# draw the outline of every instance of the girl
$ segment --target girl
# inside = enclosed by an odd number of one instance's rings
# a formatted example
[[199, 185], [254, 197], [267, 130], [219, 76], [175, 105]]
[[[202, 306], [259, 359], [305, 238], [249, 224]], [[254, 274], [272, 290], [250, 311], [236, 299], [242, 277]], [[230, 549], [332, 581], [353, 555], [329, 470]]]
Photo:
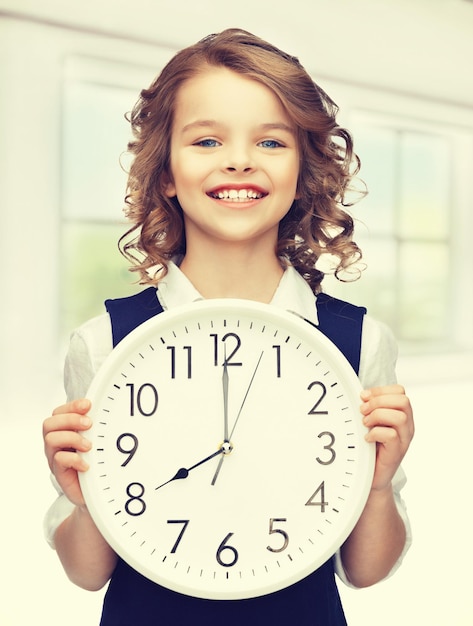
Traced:
[[[269, 303], [294, 311], [317, 324], [316, 307], [322, 306], [321, 284], [323, 275], [316, 263], [324, 252], [338, 258], [337, 276], [362, 255], [352, 239], [353, 221], [344, 209], [351, 181], [359, 166], [349, 133], [335, 123], [336, 106], [306, 73], [297, 60], [245, 31], [232, 29], [210, 36], [177, 54], [141, 97], [130, 116], [134, 137], [128, 148], [135, 157], [129, 175], [127, 205], [132, 228], [122, 240], [122, 251], [132, 262], [143, 283], [157, 287], [150, 294], [164, 310], [201, 298], [236, 297]], [[359, 346], [355, 365], [365, 389], [361, 398], [361, 417], [370, 430], [367, 439], [378, 444], [376, 466], [370, 495], [360, 521], [338, 553], [312, 575], [285, 590], [259, 598], [240, 601], [205, 601], [173, 593], [147, 580], [118, 558], [99, 533], [85, 506], [77, 475], [88, 468], [77, 452], [88, 450], [89, 401], [83, 398], [94, 375], [119, 338], [111, 335], [115, 306], [109, 305], [112, 319], [107, 314], [89, 321], [73, 335], [64, 373], [69, 403], [57, 408], [44, 423], [45, 452], [60, 494], [45, 520], [48, 536], [72, 582], [94, 591], [111, 581], [104, 601], [102, 626], [204, 623], [213, 618], [229, 624], [340, 625], [346, 623], [335, 583], [334, 570], [349, 586], [370, 586], [394, 572], [409, 544], [408, 523], [399, 492], [404, 480], [399, 466], [413, 436], [412, 409], [402, 387], [394, 383], [395, 346], [387, 330], [362, 313], [354, 344]], [[136, 298], [125, 299], [125, 322], [130, 330], [140, 322]], [[336, 343], [339, 318], [331, 317], [332, 334]]]

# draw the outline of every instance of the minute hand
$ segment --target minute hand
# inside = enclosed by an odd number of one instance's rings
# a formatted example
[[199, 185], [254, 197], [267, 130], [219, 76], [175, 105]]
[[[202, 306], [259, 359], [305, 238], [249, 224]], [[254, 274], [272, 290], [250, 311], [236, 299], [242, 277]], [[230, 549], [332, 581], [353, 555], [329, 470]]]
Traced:
[[225, 359], [223, 367], [222, 383], [223, 389], [224, 413], [224, 441], [229, 443], [228, 422], [228, 399], [229, 385], [228, 366], [225, 354]]
[[[241, 405], [231, 431], [229, 437], [225, 439], [225, 443], [230, 443], [232, 437], [236, 427], [245, 403], [250, 390], [257, 371], [263, 355], [264, 351], [262, 351], [259, 358], [245, 394]], [[225, 458], [223, 455], [220, 459], [211, 483], [213, 485], [215, 485]], [[228, 423], [226, 418], [225, 425], [225, 429], [227, 435], [228, 433]], [[225, 381], [224, 383], [224, 395], [225, 393]], [[224, 371], [224, 382], [225, 380], [225, 369]], [[228, 383], [228, 373], [227, 375], [227, 385]], [[229, 450], [232, 451], [232, 445]], [[225, 411], [225, 417], [227, 414]]]
[[232, 429], [230, 433], [230, 441], [232, 438], [233, 434], [235, 430], [241, 414], [247, 398], [253, 382], [260, 364], [262, 358], [265, 351], [262, 351], [257, 362], [255, 369], [253, 373], [247, 389], [241, 405], [236, 418]]

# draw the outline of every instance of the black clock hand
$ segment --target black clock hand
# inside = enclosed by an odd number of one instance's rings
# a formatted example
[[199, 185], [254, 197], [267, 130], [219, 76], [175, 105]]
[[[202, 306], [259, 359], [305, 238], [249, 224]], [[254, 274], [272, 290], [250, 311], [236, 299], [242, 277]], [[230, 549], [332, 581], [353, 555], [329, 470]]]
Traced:
[[181, 467], [172, 478], [155, 488], [157, 490], [175, 480], [188, 478], [189, 472], [196, 468], [217, 456], [225, 452], [225, 448], [222, 444], [222, 447], [218, 450], [200, 461], [188, 468]]
[[[264, 351], [262, 351], [259, 358], [245, 394], [241, 405], [239, 410], [230, 435], [230, 440], [232, 437], [238, 422], [245, 403], [253, 382], [257, 371], [261, 361]], [[222, 456], [220, 460], [213, 478], [211, 484], [215, 485], [218, 476], [222, 466], [225, 456]], [[225, 453], [228, 454], [234, 447], [229, 444], [230, 446], [229, 451]], [[229, 443], [229, 440], [225, 440], [225, 443]], [[225, 374], [225, 367], [224, 369], [224, 376]], [[225, 387], [224, 389], [224, 395], [225, 393]], [[228, 379], [228, 372], [227, 377]]]

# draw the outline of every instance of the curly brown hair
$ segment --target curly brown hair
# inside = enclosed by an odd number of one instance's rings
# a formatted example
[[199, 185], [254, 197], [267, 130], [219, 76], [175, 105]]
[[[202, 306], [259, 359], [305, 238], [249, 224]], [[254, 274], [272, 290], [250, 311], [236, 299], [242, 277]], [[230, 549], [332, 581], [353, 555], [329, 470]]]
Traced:
[[[297, 138], [300, 155], [300, 167], [297, 198], [280, 223], [277, 252], [283, 263], [291, 263], [307, 281], [314, 292], [318, 292], [325, 273], [315, 265], [322, 254], [329, 253], [337, 259], [335, 274], [340, 279], [346, 269], [361, 258], [361, 251], [352, 239], [354, 227], [353, 220], [345, 209], [353, 204], [347, 201], [347, 195], [360, 166], [359, 157], [354, 153], [352, 139], [348, 131], [337, 124], [338, 106], [310, 77], [298, 60], [250, 33], [239, 29], [228, 29], [218, 34], [211, 35], [177, 53], [164, 68], [148, 89], [143, 89], [130, 117], [134, 139], [127, 146], [134, 158], [129, 173], [126, 201], [126, 213], [133, 225], [120, 240], [120, 250], [132, 263], [132, 271], [140, 272], [141, 282], [155, 284], [166, 274], [168, 261], [177, 255], [185, 254], [186, 244], [182, 210], [177, 199], [166, 196], [166, 187], [172, 178], [170, 168], [170, 144], [176, 95], [182, 83], [210, 66], [225, 67], [263, 84], [277, 96], [297, 129]], [[149, 270], [157, 266], [158, 270], [151, 276]]]

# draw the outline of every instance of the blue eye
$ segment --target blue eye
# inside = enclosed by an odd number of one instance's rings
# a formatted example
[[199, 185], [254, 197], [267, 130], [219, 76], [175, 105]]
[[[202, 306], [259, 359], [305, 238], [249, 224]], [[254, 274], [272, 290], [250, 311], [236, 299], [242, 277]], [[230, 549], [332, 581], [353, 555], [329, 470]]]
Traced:
[[260, 142], [259, 145], [264, 148], [276, 148], [283, 147], [283, 144], [275, 140], [273, 140], [268, 139]]
[[208, 138], [197, 141], [194, 145], [203, 147], [207, 148], [211, 148], [216, 147], [220, 145], [218, 141], [214, 139], [213, 139]]

